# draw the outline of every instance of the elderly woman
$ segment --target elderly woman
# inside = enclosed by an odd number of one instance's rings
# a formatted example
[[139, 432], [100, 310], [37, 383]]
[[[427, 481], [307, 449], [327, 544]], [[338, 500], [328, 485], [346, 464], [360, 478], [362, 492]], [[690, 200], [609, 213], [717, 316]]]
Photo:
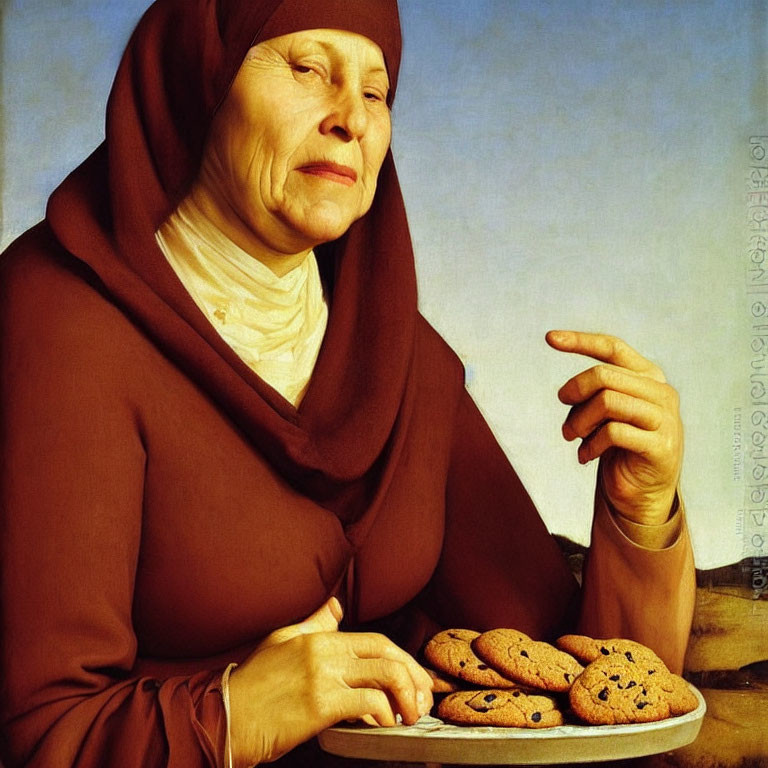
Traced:
[[572, 627], [599, 636], [628, 636], [652, 645], [675, 669], [681, 666], [692, 610], [692, 557], [676, 491], [682, 440], [675, 395], [658, 369], [617, 339], [568, 331], [549, 334], [550, 345], [602, 361], [562, 386], [560, 400], [573, 406], [563, 428], [566, 439], [582, 438], [579, 460], [601, 459], [591, 550], [581, 592], [511, 467], [464, 389], [461, 364], [417, 311], [413, 256], [389, 145], [391, 105], [399, 68], [399, 27], [395, 0], [157, 0], [129, 42], [109, 101], [105, 143], [52, 194], [45, 221], [14, 243], [2, 261], [2, 697], [3, 759], [8, 766], [245, 766], [282, 757], [286, 764], [313, 764], [311, 736], [343, 718], [414, 722], [431, 704], [430, 680], [411, 654], [435, 628], [513, 626], [544, 639]]

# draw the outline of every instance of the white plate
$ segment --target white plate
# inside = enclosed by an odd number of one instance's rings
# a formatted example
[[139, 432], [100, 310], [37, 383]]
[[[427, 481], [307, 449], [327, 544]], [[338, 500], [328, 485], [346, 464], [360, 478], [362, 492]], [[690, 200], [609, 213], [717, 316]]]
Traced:
[[319, 745], [326, 751], [344, 757], [389, 761], [478, 765], [501, 764], [515, 765], [554, 764], [622, 759], [656, 754], [681, 747], [694, 741], [699, 731], [706, 709], [706, 704], [699, 691], [692, 687], [699, 703], [695, 710], [685, 715], [656, 722], [639, 724], [594, 726], [568, 725], [544, 729], [453, 726], [427, 715], [412, 726], [397, 726], [389, 728], [372, 727], [361, 724], [339, 725], [319, 734]]

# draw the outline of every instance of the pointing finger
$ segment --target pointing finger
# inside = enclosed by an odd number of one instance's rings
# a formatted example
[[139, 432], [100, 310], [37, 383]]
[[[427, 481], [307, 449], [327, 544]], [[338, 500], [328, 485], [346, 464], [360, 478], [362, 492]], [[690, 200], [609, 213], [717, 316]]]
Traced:
[[611, 335], [564, 330], [554, 330], [548, 332], [545, 337], [548, 344], [559, 351], [584, 355], [619, 367], [626, 368], [637, 373], [641, 373], [660, 382], [665, 382], [664, 374], [657, 366], [645, 358], [620, 338]]

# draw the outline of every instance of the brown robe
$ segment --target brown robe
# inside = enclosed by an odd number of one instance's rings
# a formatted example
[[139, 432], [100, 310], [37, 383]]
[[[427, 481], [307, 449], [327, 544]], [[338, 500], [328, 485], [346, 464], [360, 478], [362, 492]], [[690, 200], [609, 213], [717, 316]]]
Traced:
[[[182, 197], [197, 169], [206, 126], [250, 43], [304, 27], [339, 27], [363, 33], [381, 44], [393, 82], [400, 50], [396, 13], [390, 0], [366, 2], [364, 14], [345, 1], [160, 0], [142, 21], [126, 52], [110, 99], [106, 142], [52, 195], [46, 221], [19, 239], [0, 261], [1, 579], [0, 717], [3, 757], [8, 766], [210, 766], [222, 763], [224, 723], [219, 680], [228, 661], [241, 661], [265, 633], [311, 614], [331, 593], [342, 599], [347, 630], [374, 623], [413, 651], [435, 626], [513, 626], [543, 639], [575, 626], [599, 636], [628, 636], [647, 642], [675, 666], [681, 665], [692, 609], [692, 557], [684, 527], [673, 547], [657, 552], [635, 546], [620, 531], [599, 502], [581, 607], [578, 588], [555, 544], [464, 386], [462, 368], [455, 355], [417, 312], [413, 261], [405, 217], [391, 155], [384, 163], [373, 208], [342, 240], [317, 250], [331, 302], [328, 332], [307, 394], [298, 411], [252, 373], [221, 340], [180, 285], [154, 243], [154, 231]], [[307, 761], [294, 753], [284, 764]]]

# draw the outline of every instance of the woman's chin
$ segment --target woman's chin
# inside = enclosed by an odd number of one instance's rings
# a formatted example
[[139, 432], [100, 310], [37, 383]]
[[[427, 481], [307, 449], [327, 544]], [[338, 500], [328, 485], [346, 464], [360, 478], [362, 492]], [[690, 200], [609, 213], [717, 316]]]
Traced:
[[335, 240], [344, 235], [354, 221], [363, 214], [355, 210], [355, 215], [336, 203], [331, 201], [324, 201], [313, 206], [299, 216], [288, 216], [286, 222], [294, 231], [306, 240], [315, 244], [319, 244]]

